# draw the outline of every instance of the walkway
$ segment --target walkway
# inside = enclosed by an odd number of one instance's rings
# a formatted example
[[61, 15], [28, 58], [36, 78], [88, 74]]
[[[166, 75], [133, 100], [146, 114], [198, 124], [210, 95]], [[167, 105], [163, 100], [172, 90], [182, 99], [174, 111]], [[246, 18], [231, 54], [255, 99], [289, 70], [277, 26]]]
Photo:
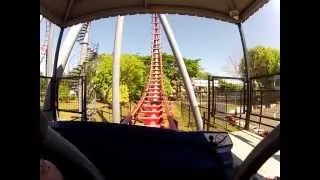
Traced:
[[[235, 161], [235, 163], [240, 163], [239, 158], [242, 162], [254, 148], [262, 139], [263, 138], [255, 134], [245, 130], [241, 130], [243, 131], [238, 131], [232, 132], [229, 134], [232, 140], [233, 144], [232, 153], [236, 156]], [[264, 165], [259, 169], [258, 174], [263, 176], [272, 178], [276, 176], [280, 176], [280, 151], [279, 151], [273, 155], [268, 161], [266, 161]]]

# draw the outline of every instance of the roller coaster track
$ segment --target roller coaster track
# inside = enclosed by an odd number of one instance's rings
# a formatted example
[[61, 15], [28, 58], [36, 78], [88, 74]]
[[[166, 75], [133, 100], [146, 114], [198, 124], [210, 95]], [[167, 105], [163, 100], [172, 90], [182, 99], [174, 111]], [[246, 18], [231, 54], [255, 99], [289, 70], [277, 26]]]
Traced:
[[40, 47], [40, 64], [41, 64], [47, 53], [49, 38], [50, 29], [52, 25], [52, 23], [48, 21], [46, 21], [46, 29], [44, 41], [43, 43]]
[[[72, 69], [69, 74], [72, 76], [79, 76], [83, 67], [85, 63], [91, 62], [96, 59], [98, 52], [97, 54], [98, 44], [89, 44], [88, 47], [84, 61], [84, 62], [81, 63], [83, 64], [79, 64]], [[83, 42], [85, 34], [87, 33], [90, 23], [84, 23], [83, 26], [80, 31], [77, 38], [77, 43], [78, 41], [81, 45], [81, 42]]]
[[151, 55], [150, 70], [148, 78], [143, 94], [141, 98], [131, 113], [125, 119], [122, 123], [126, 124], [152, 127], [163, 128], [177, 129], [177, 125], [174, 120], [173, 115], [164, 90], [164, 78], [162, 60], [160, 37], [160, 23], [159, 18], [157, 14], [152, 14], [152, 42]]

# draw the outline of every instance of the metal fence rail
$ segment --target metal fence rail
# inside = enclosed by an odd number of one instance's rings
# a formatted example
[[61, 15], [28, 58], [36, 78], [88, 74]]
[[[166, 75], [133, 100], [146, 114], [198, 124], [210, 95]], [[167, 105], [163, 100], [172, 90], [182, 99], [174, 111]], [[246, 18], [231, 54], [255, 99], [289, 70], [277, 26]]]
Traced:
[[[198, 102], [200, 110], [204, 120], [204, 126], [206, 130], [210, 130], [210, 128], [215, 127], [220, 123], [220, 126], [226, 127], [229, 125], [234, 125], [238, 128], [244, 128], [247, 110], [246, 84], [244, 78], [232, 77], [209, 76], [208, 78], [207, 87], [203, 86], [195, 87], [195, 92]], [[251, 101], [251, 110], [249, 122], [249, 130], [250, 130], [261, 135], [264, 132], [269, 132], [280, 123], [280, 73], [264, 76], [254, 77], [250, 78], [252, 86], [250, 103]], [[194, 119], [190, 110], [189, 102], [186, 94], [183, 94], [181, 101], [181, 113], [188, 117], [188, 124], [192, 126]]]
[[86, 94], [86, 81], [84, 76], [66, 76], [59, 78], [59, 80], [58, 99], [57, 109], [59, 114], [59, 118], [65, 120], [86, 120], [87, 107], [86, 106]]
[[280, 122], [280, 73], [275, 73], [277, 74], [272, 74], [263, 76], [251, 77], [251, 81], [253, 85], [252, 88], [252, 100], [251, 98], [252, 104], [252, 113], [250, 114], [250, 118], [251, 122], [256, 124], [258, 127], [258, 129], [263, 129], [269, 131], [276, 127]]
[[[211, 130], [218, 127], [228, 128], [232, 125], [238, 128], [244, 128], [247, 110], [246, 84], [243, 78], [231, 77], [227, 77], [209, 76], [206, 85], [202, 85], [198, 87], [194, 87], [196, 96], [206, 130]], [[84, 120], [110, 122], [112, 115], [111, 107], [108, 105], [96, 99], [96, 93], [94, 93], [94, 98], [86, 96], [93, 93], [91, 91], [89, 94], [85, 77], [81, 76], [70, 76], [60, 78], [58, 97], [58, 110], [60, 119], [67, 120]], [[252, 85], [250, 90], [251, 94], [250, 105], [251, 103], [251, 110], [249, 122], [249, 130], [259, 134], [264, 131], [269, 132], [280, 123], [280, 73], [265, 76], [253, 77], [250, 80]], [[195, 120], [192, 113], [187, 95], [182, 92], [180, 102], [181, 115], [188, 121], [187, 125], [191, 130], [196, 130]], [[43, 110], [43, 105], [46, 93], [51, 77], [40, 76], [40, 109]], [[123, 118], [134, 108], [135, 104], [131, 102], [121, 105], [121, 117]]]

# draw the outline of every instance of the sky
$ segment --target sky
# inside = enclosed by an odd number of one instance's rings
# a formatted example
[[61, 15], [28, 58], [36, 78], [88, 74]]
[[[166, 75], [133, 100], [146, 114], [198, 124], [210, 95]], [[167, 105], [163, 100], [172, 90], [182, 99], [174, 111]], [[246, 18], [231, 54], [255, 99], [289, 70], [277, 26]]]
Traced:
[[[243, 55], [239, 32], [236, 25], [212, 19], [202, 18], [193, 16], [171, 15], [166, 16], [173, 30], [181, 52], [184, 57], [191, 58], [201, 59], [201, 67], [206, 71], [214, 75], [221, 76], [227, 76], [234, 75], [229, 71], [232, 69], [230, 65], [230, 58], [235, 60], [240, 59]], [[243, 29], [248, 49], [258, 45], [262, 45], [280, 49], [280, 0], [269, 0], [271, 1], [248, 19], [243, 25]], [[124, 26], [121, 53], [138, 53], [142, 55], [148, 55], [151, 47], [151, 15], [132, 15], [124, 17]], [[89, 41], [92, 43], [99, 43], [98, 53], [112, 53], [113, 49], [115, 32], [116, 18], [107, 18], [91, 22], [89, 30]], [[79, 43], [76, 43], [71, 53], [67, 68], [70, 69], [77, 64], [80, 52]], [[164, 32], [162, 31], [161, 35], [163, 51], [173, 54], [172, 53]], [[45, 31], [45, 21], [40, 22], [40, 45], [43, 43]], [[58, 28], [55, 27], [54, 43], [56, 43], [58, 35]], [[66, 36], [68, 30], [63, 34]]]

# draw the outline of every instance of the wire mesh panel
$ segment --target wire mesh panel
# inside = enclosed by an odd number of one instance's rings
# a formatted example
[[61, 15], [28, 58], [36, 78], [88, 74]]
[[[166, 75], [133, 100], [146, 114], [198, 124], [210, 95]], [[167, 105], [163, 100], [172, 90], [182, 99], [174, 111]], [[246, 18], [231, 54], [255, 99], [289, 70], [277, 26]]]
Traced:
[[[238, 130], [244, 128], [245, 126], [248, 99], [247, 98], [247, 84], [243, 78], [231, 77], [209, 77], [209, 80], [205, 80], [193, 81], [194, 88], [199, 107], [204, 123], [205, 130], [221, 129], [229, 131]], [[265, 76], [255, 77], [251, 79], [251, 111], [249, 122], [249, 130], [260, 135], [265, 135], [280, 123], [280, 75], [278, 74]], [[196, 124], [195, 119], [192, 113], [187, 93], [183, 91], [180, 104], [181, 118], [187, 121], [186, 126], [189, 128], [186, 130], [196, 130]]]
[[252, 106], [252, 111], [250, 117], [251, 122], [256, 122], [258, 123], [257, 127], [251, 127], [259, 130], [260, 131], [265, 132], [265, 131], [269, 132], [280, 123], [280, 74], [271, 74], [273, 75], [255, 77], [251, 78], [252, 86], [252, 94], [251, 98]]
[[194, 116], [192, 112], [191, 107], [187, 94], [184, 91], [181, 95], [180, 106], [180, 112], [179, 112], [181, 115], [180, 119], [179, 128], [188, 131], [196, 131], [196, 122]]
[[[219, 129], [223, 130], [225, 129], [229, 129], [228, 124], [230, 124], [229, 120], [226, 118], [230, 115], [237, 117], [246, 117], [243, 115], [244, 107], [244, 93], [243, 88], [244, 84], [241, 78], [233, 78], [213, 77], [209, 76], [207, 80], [201, 80], [193, 79], [194, 90], [197, 100], [199, 109], [202, 116], [204, 129], [208, 130]], [[192, 112], [188, 97], [186, 92], [182, 93], [181, 106], [181, 112], [182, 116], [187, 118], [189, 130], [196, 130], [196, 124], [195, 119]]]
[[212, 89], [212, 111], [213, 123], [216, 123], [217, 119], [219, 121], [223, 120], [231, 124], [234, 124], [244, 128], [245, 108], [245, 83], [242, 78], [230, 77], [220, 77], [214, 76], [211, 81], [215, 84]]
[[44, 106], [44, 102], [46, 97], [48, 86], [50, 81], [50, 77], [42, 76], [40, 76], [40, 110], [42, 111], [44, 107], [42, 106]]
[[72, 76], [68, 77], [64, 77], [60, 78], [59, 84], [58, 95], [58, 107], [59, 119], [62, 120], [80, 120], [82, 116], [85, 112], [86, 111], [85, 100], [85, 87], [85, 78], [81, 76]]

